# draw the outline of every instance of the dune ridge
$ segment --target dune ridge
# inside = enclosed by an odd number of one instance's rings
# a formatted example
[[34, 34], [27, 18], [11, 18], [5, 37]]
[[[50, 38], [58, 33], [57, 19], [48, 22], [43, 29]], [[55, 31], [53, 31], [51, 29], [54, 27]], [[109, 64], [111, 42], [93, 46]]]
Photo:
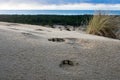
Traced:
[[[73, 31], [69, 31], [63, 30], [61, 31], [58, 29], [49, 28], [41, 26], [33, 25], [22, 24], [12, 23], [0, 22], [0, 80], [119, 80], [120, 78], [120, 63], [120, 40], [119, 40], [103, 37], [87, 34], [84, 32]], [[60, 68], [60, 64], [65, 65], [61, 67]]]

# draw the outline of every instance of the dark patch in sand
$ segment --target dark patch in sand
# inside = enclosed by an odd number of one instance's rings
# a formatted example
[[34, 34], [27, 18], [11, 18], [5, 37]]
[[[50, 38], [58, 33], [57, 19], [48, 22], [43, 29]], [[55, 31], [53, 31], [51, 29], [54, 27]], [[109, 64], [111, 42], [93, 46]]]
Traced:
[[18, 26], [20, 24], [14, 23], [12, 24], [8, 24], [5, 26]]
[[66, 27], [65, 26], [65, 30], [70, 31], [71, 31], [70, 28]]
[[41, 29], [34, 29], [37, 31], [44, 31]]
[[59, 67], [64, 67], [71, 66], [71, 67], [79, 64], [71, 60], [62, 60], [60, 64], [59, 63]]
[[61, 38], [50, 38], [52, 39], [48, 39], [48, 41], [57, 42], [65, 42], [65, 39]]
[[37, 31], [45, 31], [50, 32], [52, 31], [40, 29], [34, 29]]

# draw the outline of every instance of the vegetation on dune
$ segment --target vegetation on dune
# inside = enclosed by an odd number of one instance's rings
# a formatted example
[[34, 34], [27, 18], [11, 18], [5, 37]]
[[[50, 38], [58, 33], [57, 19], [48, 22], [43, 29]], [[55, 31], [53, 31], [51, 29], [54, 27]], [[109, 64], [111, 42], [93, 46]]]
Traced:
[[107, 14], [104, 14], [106, 13], [99, 11], [101, 12], [99, 12], [92, 17], [94, 18], [91, 19], [87, 28], [87, 33], [101, 36], [112, 38], [117, 38], [114, 32], [118, 27], [118, 22], [119, 24], [118, 20], [119, 21], [117, 18], [119, 17], [117, 16], [111, 16]]
[[75, 26], [88, 25], [86, 24], [88, 20], [89, 21], [92, 17], [92, 15], [0, 15], [0, 21], [10, 22], [17, 23], [34, 24], [32, 25], [47, 25], [51, 26], [56, 25], [62, 25], [67, 26], [65, 25]]
[[65, 26], [66, 30], [70, 31], [69, 26], [73, 26], [75, 30], [75, 27], [84, 26], [86, 29], [87, 24], [88, 25], [87, 29], [87, 33], [96, 35], [108, 37], [113, 38], [118, 38], [120, 32], [118, 31], [116, 35], [115, 32], [116, 34], [116, 29], [120, 31], [120, 27], [119, 28], [119, 29], [116, 28], [119, 26], [120, 26], [120, 21], [120, 16], [116, 15], [117, 16], [112, 15], [108, 15], [103, 13], [104, 12], [98, 12], [97, 14], [93, 15], [0, 15], [0, 21], [6, 22], [21, 23], [25, 24], [40, 25], [47, 25], [54, 28], [55, 26], [53, 25], [61, 25]]

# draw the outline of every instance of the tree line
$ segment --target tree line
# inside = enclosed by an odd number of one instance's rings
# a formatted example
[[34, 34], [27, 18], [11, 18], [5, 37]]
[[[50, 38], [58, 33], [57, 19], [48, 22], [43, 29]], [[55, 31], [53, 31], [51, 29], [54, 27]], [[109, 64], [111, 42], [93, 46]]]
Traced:
[[90, 20], [92, 17], [92, 15], [0, 15], [0, 21], [8, 22], [19, 23], [27, 24], [38, 25], [51, 25], [49, 26], [58, 25], [65, 25], [76, 26], [87, 25]]

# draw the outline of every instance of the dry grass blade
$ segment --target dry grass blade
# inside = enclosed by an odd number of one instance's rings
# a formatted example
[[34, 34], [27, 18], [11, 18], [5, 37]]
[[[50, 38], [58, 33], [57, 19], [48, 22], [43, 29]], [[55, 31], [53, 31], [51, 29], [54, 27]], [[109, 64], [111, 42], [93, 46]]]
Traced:
[[88, 27], [87, 28], [87, 33], [96, 35], [103, 36], [111, 38], [116, 38], [116, 36], [114, 32], [115, 28], [116, 30], [118, 25], [116, 24], [118, 24], [117, 17], [113, 16], [110, 16], [101, 12], [100, 12], [96, 14], [95, 14], [89, 23]]

